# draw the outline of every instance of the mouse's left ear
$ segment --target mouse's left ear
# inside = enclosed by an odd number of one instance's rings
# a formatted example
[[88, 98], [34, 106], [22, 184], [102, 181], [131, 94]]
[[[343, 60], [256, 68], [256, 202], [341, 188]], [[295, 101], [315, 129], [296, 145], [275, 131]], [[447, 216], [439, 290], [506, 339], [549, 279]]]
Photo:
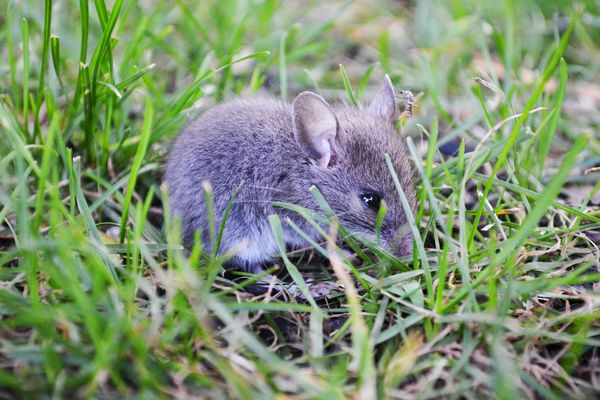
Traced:
[[395, 123], [399, 116], [399, 112], [395, 97], [394, 89], [391, 80], [387, 74], [384, 76], [384, 82], [380, 89], [372, 101], [368, 108], [369, 113], [377, 117], [382, 119], [391, 124]]
[[295, 99], [292, 105], [293, 109], [293, 131], [295, 140], [303, 151], [312, 161], [316, 165], [322, 168], [328, 168], [333, 166], [341, 160], [344, 154], [341, 133], [337, 120], [332, 110], [326, 101], [320, 96], [312, 92], [302, 92]]

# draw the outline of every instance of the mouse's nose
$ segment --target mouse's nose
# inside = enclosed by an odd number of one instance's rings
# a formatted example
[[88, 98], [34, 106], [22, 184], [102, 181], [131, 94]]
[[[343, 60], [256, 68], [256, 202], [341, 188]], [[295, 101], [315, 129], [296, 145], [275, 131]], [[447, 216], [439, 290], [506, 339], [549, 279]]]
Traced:
[[413, 235], [410, 233], [403, 234], [399, 234], [393, 239], [391, 244], [390, 249], [393, 254], [397, 256], [408, 256], [412, 255], [413, 251]]

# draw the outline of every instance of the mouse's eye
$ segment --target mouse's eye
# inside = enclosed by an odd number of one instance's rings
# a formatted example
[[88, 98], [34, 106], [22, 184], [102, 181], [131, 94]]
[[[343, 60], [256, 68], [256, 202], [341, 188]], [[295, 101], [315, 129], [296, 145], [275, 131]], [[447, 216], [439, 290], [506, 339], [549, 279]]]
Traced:
[[359, 196], [360, 198], [366, 206], [375, 211], [378, 211], [380, 207], [381, 203], [381, 197], [377, 193], [371, 192], [364, 192], [366, 193], [361, 193]]

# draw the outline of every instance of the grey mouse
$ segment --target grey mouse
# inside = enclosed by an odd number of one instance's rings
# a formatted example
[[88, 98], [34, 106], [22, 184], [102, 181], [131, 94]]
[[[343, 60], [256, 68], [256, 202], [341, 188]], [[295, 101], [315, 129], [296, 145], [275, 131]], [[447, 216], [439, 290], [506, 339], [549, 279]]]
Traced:
[[[331, 105], [314, 92], [302, 92], [290, 103], [272, 98], [236, 99], [216, 106], [185, 127], [173, 143], [167, 162], [166, 177], [172, 213], [181, 219], [182, 239], [187, 246], [191, 245], [198, 230], [205, 250], [209, 248], [208, 220], [204, 203], [203, 182], [208, 181], [212, 185], [217, 228], [234, 192], [239, 188], [226, 221], [219, 253], [236, 250], [227, 267], [254, 273], [260, 272], [277, 257], [278, 247], [268, 220], [270, 214], [288, 217], [316, 242], [323, 238], [303, 217], [287, 209], [275, 206], [272, 202], [288, 202], [316, 211], [321, 211], [309, 190], [313, 185], [317, 187], [340, 221], [351, 233], [369, 240], [375, 240], [376, 218], [382, 199], [386, 202], [388, 209], [380, 229], [379, 244], [396, 255], [406, 255], [412, 253], [412, 238], [405, 213], [383, 155], [389, 154], [401, 185], [413, 210], [415, 206], [414, 170], [411, 166], [405, 144], [394, 127], [399, 114], [391, 79], [386, 75], [382, 86], [368, 107], [354, 107], [344, 104]], [[307, 247], [307, 242], [283, 222], [284, 236], [288, 249]]]

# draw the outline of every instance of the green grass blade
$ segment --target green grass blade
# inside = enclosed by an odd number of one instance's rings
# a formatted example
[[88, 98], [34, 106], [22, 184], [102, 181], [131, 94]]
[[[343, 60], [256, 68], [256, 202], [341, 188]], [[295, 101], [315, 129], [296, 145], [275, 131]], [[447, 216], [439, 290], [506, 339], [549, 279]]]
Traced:
[[358, 106], [358, 101], [353, 91], [348, 77], [345, 69], [342, 64], [339, 64], [339, 69], [341, 74], [345, 89], [349, 99], [351, 100], [351, 102], [354, 106]]
[[[515, 252], [519, 250], [522, 243], [535, 227], [561, 189], [570, 172], [571, 167], [575, 164], [577, 155], [584, 149], [587, 144], [588, 140], [584, 135], [577, 139], [572, 148], [563, 161], [561, 168], [547, 187], [523, 222], [518, 230], [505, 242], [501, 244], [500, 251], [491, 262], [491, 265], [499, 265], [513, 256]], [[446, 311], [453, 307], [470, 293], [470, 289], [463, 289], [450, 301], [444, 306], [443, 311]], [[491, 268], [487, 268], [479, 273], [479, 274], [472, 282], [472, 289], [474, 289], [485, 281], [494, 270]], [[514, 268], [514, 265], [505, 265], [504, 270], [508, 271]]]
[[305, 298], [317, 313], [321, 311], [314, 299], [307, 284], [295, 265], [287, 258], [283, 231], [279, 217], [276, 215], [269, 215], [269, 222], [276, 241], [279, 247], [281, 257], [293, 281], [298, 287]]
[[140, 140], [131, 169], [130, 178], [128, 183], [123, 205], [122, 219], [120, 225], [120, 235], [119, 237], [120, 243], [124, 243], [126, 231], [126, 226], [129, 215], [129, 211], [139, 171], [142, 166], [149, 142], [150, 138], [152, 125], [153, 121], [154, 111], [152, 104], [149, 100], [146, 103], [144, 122], [140, 135]]
[[565, 96], [568, 77], [567, 65], [563, 58], [560, 59], [559, 74], [559, 86], [555, 96], [552, 108], [554, 112], [548, 124], [545, 129], [541, 131], [538, 140], [539, 144], [538, 151], [538, 170], [542, 171], [551, 146], [552, 141], [556, 133], [561, 114], [561, 110]]
[[[386, 163], [401, 201], [405, 214], [415, 242], [418, 255], [424, 270], [425, 270], [425, 278], [429, 297], [433, 299], [434, 293], [433, 291], [431, 269], [428, 260], [423, 241], [421, 237], [420, 232], [415, 220], [415, 217], [409, 203], [403, 188], [400, 183], [397, 175], [395, 171], [391, 159], [387, 153], [385, 156]], [[433, 301], [432, 303], [429, 305], [433, 305]]]
[[29, 45], [29, 25], [27, 19], [23, 18], [21, 26], [22, 27], [23, 55], [22, 53], [23, 61], [23, 80], [22, 87], [23, 85], [22, 95], [23, 105], [22, 109], [23, 121], [23, 129], [29, 141], [33, 141], [33, 138], [29, 134], [29, 70], [30, 66]]
[[286, 101], [288, 94], [287, 67], [286, 58], [286, 46], [287, 32], [284, 32], [281, 37], [280, 41], [279, 52], [279, 66], [280, 84], [280, 88], [281, 98]]
[[[481, 217], [483, 209], [483, 200], [487, 198], [492, 187], [494, 178], [496, 177], [500, 169], [506, 161], [508, 154], [515, 144], [521, 128], [529, 116], [529, 112], [533, 109], [535, 104], [542, 94], [546, 84], [554, 72], [567, 47], [575, 26], [579, 19], [579, 14], [572, 17], [568, 27], [561, 39], [558, 47], [544, 70], [542, 77], [535, 87], [533, 92], [525, 106], [521, 116], [516, 122], [513, 127], [506, 143], [494, 166], [489, 178], [485, 185], [484, 193], [479, 202], [477, 214], [474, 221], [473, 226], [477, 226]], [[471, 246], [475, 233], [475, 229], [473, 229], [468, 241], [468, 245]]]
[[15, 54], [15, 45], [13, 37], [13, 30], [12, 32], [14, 7], [12, 2], [7, 2], [6, 7], [6, 18], [5, 27], [6, 41], [8, 56], [8, 61], [10, 69], [10, 79], [12, 91], [12, 100], [16, 108], [20, 103], [20, 99], [17, 80], [17, 62]]

